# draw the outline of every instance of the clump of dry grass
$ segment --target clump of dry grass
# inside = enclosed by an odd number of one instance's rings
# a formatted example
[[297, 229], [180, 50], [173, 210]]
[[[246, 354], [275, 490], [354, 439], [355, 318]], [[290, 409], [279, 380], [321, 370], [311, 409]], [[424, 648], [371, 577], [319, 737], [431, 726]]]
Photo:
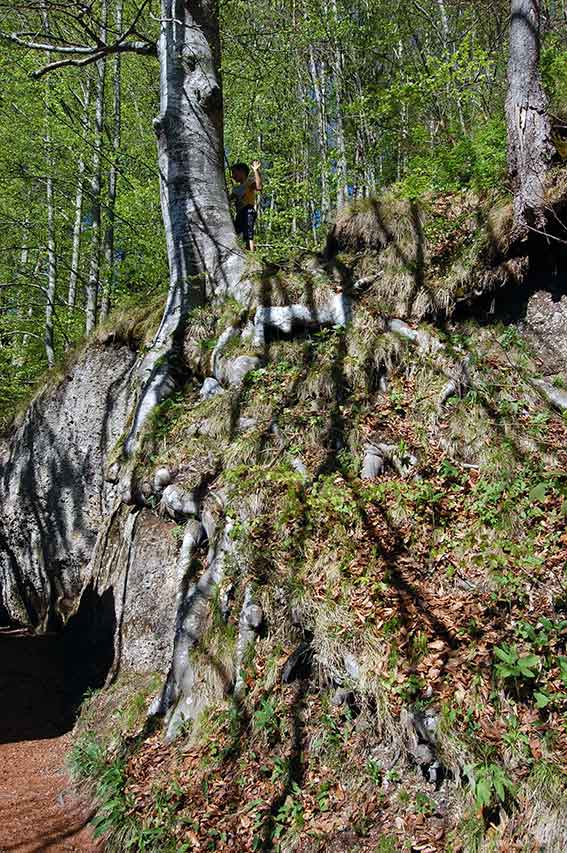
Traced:
[[328, 250], [333, 251], [373, 253], [375, 281], [366, 294], [366, 301], [378, 306], [384, 315], [420, 319], [429, 315], [448, 316], [459, 300], [479, 289], [483, 290], [491, 283], [481, 272], [491, 254], [491, 243], [486, 230], [478, 225], [478, 199], [474, 196], [457, 196], [441, 200], [427, 200], [423, 203], [401, 199], [390, 194], [378, 199], [368, 199], [344, 208], [339, 215], [329, 239]]
[[165, 294], [161, 292], [154, 295], [149, 301], [134, 307], [119, 308], [112, 312], [106, 321], [96, 327], [91, 340], [104, 344], [124, 344], [135, 350], [150, 344], [159, 325], [163, 312], [165, 301]]
[[[327, 242], [328, 258], [349, 256], [355, 280], [371, 273], [373, 280], [363, 299], [385, 315], [419, 320], [427, 316], [449, 317], [459, 303], [470, 301], [507, 284], [521, 283], [529, 269], [529, 246], [514, 244], [512, 238], [513, 207], [510, 198], [493, 197], [480, 200], [474, 193], [453, 194], [438, 198], [426, 198], [419, 202], [397, 198], [390, 192], [381, 197], [354, 202], [340, 211]], [[567, 169], [552, 170], [547, 179], [546, 200], [548, 227], [552, 234], [558, 229], [567, 209]]]
[[361, 200], [343, 208], [338, 214], [331, 236], [344, 250], [355, 251], [382, 250], [393, 242], [409, 264], [416, 259], [416, 237], [423, 233], [423, 211], [417, 203], [388, 194], [382, 197]]

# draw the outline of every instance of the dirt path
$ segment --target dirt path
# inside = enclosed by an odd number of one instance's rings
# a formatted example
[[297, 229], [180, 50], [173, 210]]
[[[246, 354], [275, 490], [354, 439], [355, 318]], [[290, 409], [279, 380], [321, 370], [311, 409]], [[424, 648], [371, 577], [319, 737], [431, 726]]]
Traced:
[[12, 632], [0, 632], [0, 853], [31, 853], [37, 851], [78, 851], [88, 853], [102, 849], [93, 842], [87, 823], [90, 815], [89, 805], [74, 796], [65, 769], [65, 758], [70, 744], [71, 708], [61, 643], [57, 637], [36, 638]]

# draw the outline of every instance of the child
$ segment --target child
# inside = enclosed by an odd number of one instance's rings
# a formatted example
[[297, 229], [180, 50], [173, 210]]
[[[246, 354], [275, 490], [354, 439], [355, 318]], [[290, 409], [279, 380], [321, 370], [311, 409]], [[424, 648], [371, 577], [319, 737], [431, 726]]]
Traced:
[[235, 227], [237, 234], [242, 236], [247, 250], [254, 251], [254, 229], [256, 218], [256, 195], [262, 188], [262, 180], [260, 170], [261, 165], [259, 161], [253, 161], [251, 176], [249, 166], [240, 162], [234, 164], [231, 169], [232, 178], [236, 185], [233, 189], [231, 196], [236, 208]]

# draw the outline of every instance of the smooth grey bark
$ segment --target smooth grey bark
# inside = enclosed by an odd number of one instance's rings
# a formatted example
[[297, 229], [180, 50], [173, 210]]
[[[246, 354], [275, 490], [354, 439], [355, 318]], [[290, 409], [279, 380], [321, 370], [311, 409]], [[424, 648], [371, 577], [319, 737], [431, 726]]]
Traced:
[[[335, 133], [337, 152], [336, 172], [337, 176], [337, 195], [336, 200], [338, 210], [348, 202], [348, 169], [343, 117], [343, 93], [342, 84], [343, 54], [339, 45], [335, 40], [334, 51], [334, 76], [336, 109], [335, 126]], [[338, 10], [336, 0], [331, 0], [335, 20], [338, 20]]]
[[[118, 178], [118, 167], [117, 163], [121, 142], [121, 54], [117, 52], [114, 62], [113, 87], [113, 120], [112, 143], [112, 158], [109, 173], [107, 214], [107, 224], [104, 243], [105, 276], [100, 313], [101, 319], [105, 319], [109, 312], [115, 272], [114, 248], [115, 244], [115, 213]], [[116, 0], [115, 11], [115, 28], [118, 33], [122, 33], [123, 5], [123, 0]]]
[[[16, 280], [24, 282], [29, 280], [30, 271], [28, 267], [30, 252], [29, 246], [30, 232], [30, 223], [27, 217], [23, 225], [23, 234], [18, 267], [16, 271]], [[24, 351], [29, 339], [28, 333], [23, 333], [21, 340], [21, 347], [18, 353], [14, 353], [13, 362], [14, 366], [21, 367], [25, 362], [25, 353]], [[33, 307], [29, 306], [24, 313], [28, 320], [33, 316]], [[41, 254], [39, 257], [32, 278], [36, 277], [38, 272]], [[20, 314], [24, 317], [23, 306], [20, 310]]]
[[[81, 252], [81, 236], [85, 179], [85, 157], [81, 151], [78, 162], [78, 171], [75, 201], [75, 214], [73, 228], [71, 258], [68, 291], [68, 306], [74, 309], [76, 302], [77, 286], [79, 274], [79, 268]], [[83, 113], [82, 122], [84, 129], [88, 128], [88, 119], [90, 103], [91, 81], [89, 76], [86, 82], [83, 92]]]
[[330, 198], [328, 176], [328, 154], [327, 131], [326, 84], [324, 63], [320, 64], [319, 69], [316, 62], [313, 45], [309, 44], [309, 69], [317, 110], [317, 118], [318, 132], [317, 137], [319, 153], [320, 169], [321, 204], [321, 224], [325, 224], [329, 221], [330, 207]]
[[[397, 175], [397, 180], [400, 180], [405, 171], [406, 163], [406, 155], [408, 132], [408, 109], [407, 104], [404, 100], [401, 105], [400, 126], [398, 137]], [[400, 68], [403, 68], [404, 56], [404, 48], [403, 41], [400, 39], [398, 43], [398, 47], [395, 51], [395, 55]]]
[[44, 343], [48, 367], [52, 368], [55, 362], [54, 341], [54, 308], [57, 274], [55, 232], [55, 215], [52, 171], [53, 165], [51, 151], [51, 140], [49, 130], [46, 135], [46, 147], [48, 151], [46, 190], [47, 202], [47, 225], [48, 279], [46, 297]]
[[444, 0], [436, 0], [439, 11], [441, 21], [443, 40], [443, 49], [446, 51], [449, 45], [449, 25], [447, 13], [445, 5]]
[[153, 122], [157, 136], [161, 202], [169, 264], [169, 288], [163, 316], [151, 348], [140, 364], [141, 390], [131, 429], [124, 446], [125, 456], [132, 456], [142, 429], [151, 411], [173, 389], [172, 368], [178, 358], [187, 315], [190, 309], [208, 299], [231, 295], [244, 303], [250, 298], [251, 285], [241, 283], [245, 257], [238, 246], [230, 212], [224, 174], [223, 107], [220, 74], [220, 45], [217, 0], [162, 0], [160, 35], [158, 51], [160, 63], [160, 116]]
[[[85, 328], [86, 334], [90, 334], [96, 326], [100, 278], [101, 242], [101, 202], [102, 180], [102, 156], [104, 121], [104, 106], [106, 71], [106, 58], [102, 58], [96, 64], [96, 78], [95, 127], [93, 149], [91, 188], [92, 220], [91, 227], [90, 262], [86, 290], [86, 323]], [[108, 10], [106, 0], [102, 0], [100, 10], [101, 23], [100, 28], [100, 39], [102, 43], [106, 43], [107, 19]]]
[[27, 266], [29, 258], [29, 246], [28, 244], [30, 236], [30, 225], [29, 218], [26, 218], [23, 224], [23, 236], [22, 245], [20, 251], [20, 255], [19, 266], [17, 275], [20, 279], [25, 276], [27, 270]]
[[346, 151], [345, 134], [343, 120], [343, 106], [342, 85], [340, 77], [341, 71], [340, 62], [335, 70], [335, 98], [337, 109], [337, 114], [335, 118], [335, 135], [337, 142], [337, 209], [339, 210], [344, 207], [348, 200], [347, 159]]
[[506, 108], [508, 136], [508, 167], [514, 190], [514, 235], [518, 238], [525, 237], [530, 226], [541, 228], [545, 225], [544, 204], [544, 181], [553, 152], [547, 100], [542, 85], [539, 69], [541, 17], [541, 5], [539, 0], [511, 0], [510, 40]]
[[[217, 540], [210, 545], [207, 557], [207, 569], [189, 585], [184, 597], [179, 603], [172, 666], [158, 704], [152, 710], [165, 716], [166, 740], [170, 741], [175, 737], [184, 722], [195, 720], [206, 704], [206, 698], [198, 687], [198, 673], [189, 655], [202, 638], [206, 625], [210, 599], [224, 578], [228, 557], [235, 555], [235, 544], [231, 534], [234, 523], [232, 519], [227, 518], [224, 529]], [[177, 571], [178, 575], [187, 574], [192, 554], [199, 541], [198, 522], [187, 527]]]
[[[53, 174], [53, 157], [49, 110], [49, 84], [46, 84], [45, 95], [45, 139], [46, 161], [46, 195], [47, 217], [47, 249], [48, 263], [45, 314], [44, 337], [44, 345], [48, 366], [52, 368], [55, 362], [54, 337], [54, 306], [57, 277], [57, 267], [55, 233], [55, 216]], [[49, 23], [46, 3], [42, 3], [42, 18], [45, 31], [49, 32]]]

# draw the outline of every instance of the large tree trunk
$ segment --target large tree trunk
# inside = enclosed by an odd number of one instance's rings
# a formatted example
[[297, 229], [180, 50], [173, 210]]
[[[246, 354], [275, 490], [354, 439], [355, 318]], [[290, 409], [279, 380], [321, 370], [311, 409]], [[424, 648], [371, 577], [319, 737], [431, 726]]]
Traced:
[[201, 304], [208, 298], [219, 298], [229, 294], [244, 302], [250, 297], [250, 286], [241, 282], [245, 258], [238, 246], [229, 208], [224, 174], [223, 107], [219, 70], [220, 48], [217, 0], [162, 0], [159, 48], [160, 72], [160, 114], [154, 123], [157, 136], [162, 211], [165, 228], [170, 276], [168, 296], [161, 323], [151, 348], [141, 363], [141, 391], [132, 427], [124, 447], [127, 457], [135, 451], [142, 428], [152, 410], [173, 389], [172, 368], [178, 359], [187, 315], [191, 308]]
[[[92, 220], [91, 227], [91, 242], [89, 271], [86, 289], [86, 319], [85, 328], [86, 334], [90, 334], [96, 325], [100, 279], [101, 230], [102, 155], [104, 124], [104, 108], [106, 65], [106, 58], [102, 58], [96, 64], [97, 79], [95, 113], [95, 132], [93, 148], [91, 187]], [[107, 0], [102, 0], [100, 12], [101, 18], [101, 30], [100, 37], [102, 42], [106, 42], [107, 20]]]
[[[109, 172], [107, 219], [104, 244], [105, 274], [105, 282], [102, 295], [100, 315], [101, 319], [106, 318], [110, 310], [111, 296], [114, 284], [115, 270], [114, 248], [115, 242], [115, 211], [117, 194], [118, 172], [118, 158], [121, 142], [121, 56], [119, 52], [114, 59], [113, 92], [113, 121], [112, 144], [112, 159]], [[117, 33], [122, 33], [123, 0], [116, 0], [115, 13], [115, 29]]]
[[544, 181], [553, 152], [550, 123], [547, 110], [547, 100], [542, 86], [539, 70], [541, 12], [539, 0], [511, 0], [510, 48], [508, 72], [508, 93], [506, 103], [508, 134], [508, 158], [509, 172], [514, 188], [514, 233], [517, 238], [525, 237], [530, 226], [541, 228], [545, 225], [544, 204]]

